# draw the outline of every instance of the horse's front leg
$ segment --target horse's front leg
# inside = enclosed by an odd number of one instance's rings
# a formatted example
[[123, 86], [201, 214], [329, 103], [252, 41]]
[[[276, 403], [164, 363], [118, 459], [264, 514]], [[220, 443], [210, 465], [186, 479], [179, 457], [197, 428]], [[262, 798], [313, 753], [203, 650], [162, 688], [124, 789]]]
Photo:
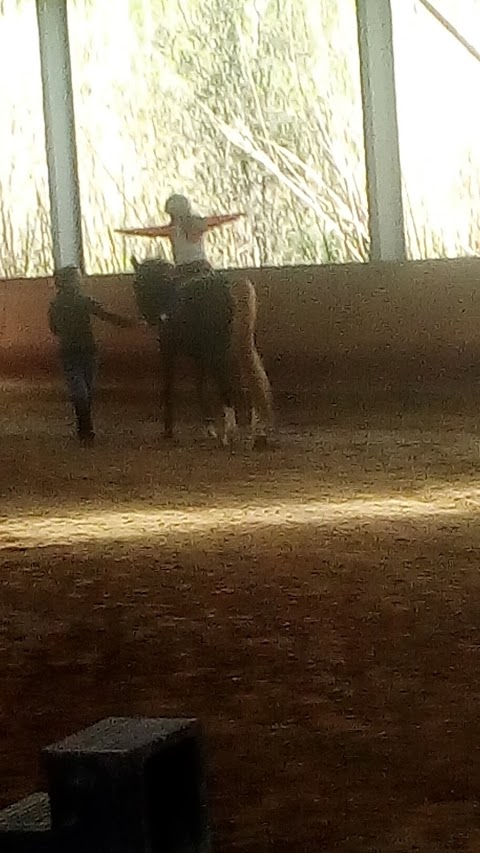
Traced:
[[213, 415], [211, 401], [210, 397], [207, 392], [207, 373], [205, 364], [203, 360], [199, 359], [196, 363], [197, 381], [197, 392], [200, 412], [202, 420], [204, 435], [208, 438], [217, 438], [217, 433], [215, 425], [215, 419]]
[[174, 415], [174, 380], [176, 355], [175, 348], [171, 333], [167, 332], [165, 339], [164, 380], [164, 437], [168, 439], [173, 438]]
[[238, 435], [238, 427], [236, 415], [232, 383], [231, 366], [228, 353], [220, 351], [216, 356], [212, 362], [212, 372], [215, 378], [222, 403], [224, 415], [223, 426], [222, 444], [227, 447], [231, 447]]

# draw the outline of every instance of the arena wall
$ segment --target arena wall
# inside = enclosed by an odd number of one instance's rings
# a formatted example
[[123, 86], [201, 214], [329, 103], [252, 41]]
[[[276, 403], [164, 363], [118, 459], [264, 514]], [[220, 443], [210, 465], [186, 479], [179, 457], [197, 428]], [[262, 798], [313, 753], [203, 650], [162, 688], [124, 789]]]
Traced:
[[[461, 388], [474, 387], [478, 380], [480, 357], [480, 258], [446, 261], [341, 265], [252, 270], [248, 272], [257, 287], [259, 303], [258, 344], [278, 393], [293, 396], [298, 393], [316, 394], [334, 386], [362, 395], [403, 394], [420, 387], [434, 389], [437, 394], [459, 394]], [[46, 315], [53, 289], [51, 279], [0, 280], [0, 377], [33, 380], [59, 377], [55, 342], [48, 330]], [[133, 388], [147, 387], [160, 368], [155, 337], [144, 328], [126, 331], [95, 321], [102, 362], [101, 381]], [[85, 289], [114, 311], [135, 314], [130, 275], [88, 277]], [[241, 275], [246, 271], [231, 271], [230, 276]]]

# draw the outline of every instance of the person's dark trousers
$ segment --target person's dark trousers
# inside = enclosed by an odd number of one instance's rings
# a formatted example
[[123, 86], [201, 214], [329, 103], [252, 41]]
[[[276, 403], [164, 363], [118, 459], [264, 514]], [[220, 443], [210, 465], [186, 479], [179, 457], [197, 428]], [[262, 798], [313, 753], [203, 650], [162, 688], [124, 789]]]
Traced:
[[76, 418], [78, 437], [82, 444], [91, 444], [94, 439], [94, 431], [92, 419], [92, 402], [96, 363], [95, 352], [90, 349], [74, 348], [62, 349], [61, 356], [63, 368]]

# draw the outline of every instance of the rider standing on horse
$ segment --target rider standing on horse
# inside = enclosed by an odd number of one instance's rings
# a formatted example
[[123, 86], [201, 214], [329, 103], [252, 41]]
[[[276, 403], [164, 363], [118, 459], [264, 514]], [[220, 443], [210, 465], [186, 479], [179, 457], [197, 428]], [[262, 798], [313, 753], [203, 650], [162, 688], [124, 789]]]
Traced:
[[170, 217], [170, 222], [162, 226], [152, 226], [136, 228], [117, 229], [117, 233], [129, 236], [142, 236], [152, 238], [167, 238], [171, 244], [177, 280], [183, 281], [192, 276], [201, 276], [213, 270], [207, 258], [204, 239], [206, 234], [214, 228], [234, 222], [244, 214], [238, 213], [217, 215], [202, 217], [192, 211], [190, 201], [183, 195], [175, 193], [168, 198], [165, 207], [165, 211]]
[[173, 194], [168, 199], [165, 206], [166, 213], [170, 216], [169, 231], [168, 236], [170, 240], [175, 265], [181, 278], [199, 274], [211, 270], [211, 266], [206, 256], [204, 237], [209, 229], [208, 219], [192, 212], [190, 201], [185, 196], [178, 194]]

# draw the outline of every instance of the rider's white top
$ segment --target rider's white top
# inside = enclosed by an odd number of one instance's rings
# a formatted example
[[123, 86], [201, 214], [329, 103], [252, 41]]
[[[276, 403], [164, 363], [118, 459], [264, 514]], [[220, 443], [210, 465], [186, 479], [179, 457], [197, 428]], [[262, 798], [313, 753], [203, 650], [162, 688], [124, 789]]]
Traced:
[[207, 260], [204, 245], [204, 234], [207, 229], [207, 225], [206, 220], [201, 217], [191, 216], [190, 217], [172, 222], [171, 231], [171, 241], [174, 259], [176, 265], [188, 264], [194, 262]]

